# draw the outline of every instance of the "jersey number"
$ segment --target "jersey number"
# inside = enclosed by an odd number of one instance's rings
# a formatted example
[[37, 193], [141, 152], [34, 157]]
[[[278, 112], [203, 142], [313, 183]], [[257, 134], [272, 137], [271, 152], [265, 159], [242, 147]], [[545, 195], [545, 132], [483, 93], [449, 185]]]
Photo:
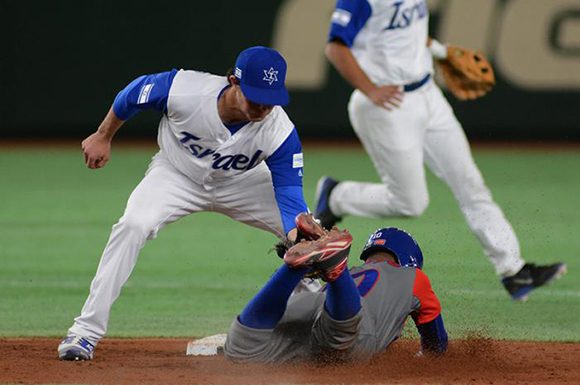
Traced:
[[352, 277], [355, 281], [362, 276], [362, 280], [358, 283], [357, 287], [359, 291], [360, 296], [364, 297], [369, 294], [370, 291], [374, 288], [376, 283], [380, 277], [379, 271], [374, 269], [370, 269], [363, 271], [359, 272], [352, 275]]

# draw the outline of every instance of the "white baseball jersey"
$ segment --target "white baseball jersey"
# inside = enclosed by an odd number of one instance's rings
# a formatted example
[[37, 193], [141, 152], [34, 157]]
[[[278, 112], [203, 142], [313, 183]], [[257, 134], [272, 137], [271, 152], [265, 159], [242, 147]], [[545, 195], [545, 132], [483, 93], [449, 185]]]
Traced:
[[282, 107], [276, 106], [261, 122], [244, 122], [227, 126], [222, 122], [218, 113], [217, 99], [228, 86], [227, 78], [197, 71], [173, 70], [168, 72], [139, 77], [118, 94], [113, 107], [116, 115], [125, 121], [141, 110], [154, 109], [164, 112], [159, 125], [158, 142], [163, 154], [175, 168], [196, 183], [207, 186], [225, 181], [253, 169], [262, 162], [266, 163], [272, 175], [272, 184], [286, 233], [294, 227], [294, 219], [297, 214], [307, 210], [302, 194], [303, 155], [299, 138], [295, 128]]
[[[266, 159], [275, 152], [292, 132], [294, 126], [282, 108], [278, 106], [261, 122], [250, 122], [233, 135], [220, 120], [217, 108], [217, 97], [228, 84], [225, 77], [194, 71], [178, 71], [174, 79], [167, 102], [167, 112], [160, 121], [158, 141], [161, 149], [166, 152], [168, 158], [177, 169], [199, 183], [212, 182], [245, 172]], [[297, 176], [302, 170], [301, 153], [297, 153], [294, 172]]]
[[426, 44], [428, 36], [428, 8], [425, 0], [339, 0], [332, 16], [332, 22], [330, 34], [331, 39], [339, 39], [349, 46], [360, 65], [370, 79], [377, 84], [389, 84], [402, 85], [412, 83], [420, 80], [433, 71], [433, 61]]

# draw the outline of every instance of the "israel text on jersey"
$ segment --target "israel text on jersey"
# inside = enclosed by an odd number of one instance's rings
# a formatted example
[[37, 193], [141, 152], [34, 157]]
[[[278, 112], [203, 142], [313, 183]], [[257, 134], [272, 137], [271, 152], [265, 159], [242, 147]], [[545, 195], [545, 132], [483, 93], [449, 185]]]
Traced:
[[384, 29], [386, 30], [403, 29], [408, 27], [412, 24], [414, 20], [422, 19], [428, 15], [428, 7], [425, 0], [421, 0], [421, 1], [414, 4], [412, 6], [404, 7], [405, 1], [399, 1], [393, 4], [394, 11], [389, 23]]
[[251, 157], [243, 154], [223, 155], [213, 150], [192, 142], [200, 141], [201, 138], [185, 131], [181, 131], [182, 137], [180, 141], [189, 151], [192, 155], [200, 159], [210, 155], [213, 160], [212, 164], [212, 168], [217, 170], [218, 169], [228, 170], [232, 169], [237, 170], [249, 170], [254, 167], [263, 151], [257, 150]]

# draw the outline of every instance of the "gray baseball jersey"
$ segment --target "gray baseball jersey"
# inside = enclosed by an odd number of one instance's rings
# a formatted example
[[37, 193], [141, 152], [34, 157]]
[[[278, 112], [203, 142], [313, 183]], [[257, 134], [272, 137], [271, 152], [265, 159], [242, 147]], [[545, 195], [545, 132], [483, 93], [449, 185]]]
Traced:
[[329, 355], [334, 359], [362, 361], [385, 350], [389, 344], [398, 338], [409, 315], [413, 315], [414, 321], [418, 324], [429, 322], [436, 318], [441, 312], [440, 304], [432, 289], [428, 278], [421, 270], [413, 268], [402, 268], [395, 264], [381, 263], [368, 263], [350, 270], [362, 297], [362, 309], [354, 318], [344, 321], [333, 320], [324, 309], [325, 294], [324, 289], [317, 293], [302, 293], [291, 297], [283, 317], [274, 330], [253, 329], [243, 325], [235, 318], [228, 335], [224, 350], [226, 357], [235, 361], [244, 362], [250, 361], [275, 363], [316, 358], [322, 356], [319, 352], [334, 353]]

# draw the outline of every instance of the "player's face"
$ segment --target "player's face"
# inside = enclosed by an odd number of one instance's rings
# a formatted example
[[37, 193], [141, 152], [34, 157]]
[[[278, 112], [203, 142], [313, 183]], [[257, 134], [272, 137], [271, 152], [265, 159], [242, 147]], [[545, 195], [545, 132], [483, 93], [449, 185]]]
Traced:
[[254, 103], [249, 100], [245, 98], [246, 102], [246, 106], [245, 111], [246, 111], [246, 115], [250, 121], [260, 121], [264, 119], [272, 110], [274, 106]]
[[251, 101], [244, 96], [239, 86], [236, 86], [238, 104], [239, 110], [246, 120], [251, 121], [261, 121], [271, 112], [274, 107], [273, 105], [258, 104]]

